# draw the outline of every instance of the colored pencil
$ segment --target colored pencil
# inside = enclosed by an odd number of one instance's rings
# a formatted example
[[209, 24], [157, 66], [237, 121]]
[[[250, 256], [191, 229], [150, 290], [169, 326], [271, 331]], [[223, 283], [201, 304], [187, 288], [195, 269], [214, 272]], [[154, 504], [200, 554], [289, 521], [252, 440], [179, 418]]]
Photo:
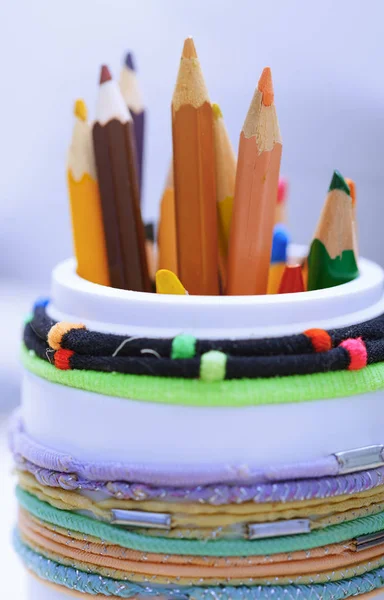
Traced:
[[151, 291], [146, 258], [144, 230], [140, 210], [133, 128], [132, 120], [117, 84], [112, 78], [108, 68], [104, 65], [101, 70], [99, 94], [96, 117], [96, 121], [93, 127], [93, 135], [96, 163], [101, 197], [111, 283], [112, 286], [137, 291]]
[[67, 169], [67, 177], [71, 211], [73, 237], [77, 264], [77, 272], [79, 276], [94, 283], [109, 286], [109, 277], [106, 246], [103, 225], [101, 206], [92, 141], [92, 131], [87, 119], [87, 109], [83, 100], [77, 100], [74, 107], [75, 120], [72, 138], [68, 154]]
[[228, 267], [228, 279], [227, 294], [234, 295], [266, 294], [267, 290], [278, 184], [282, 147], [280, 132], [275, 107], [271, 72], [269, 68], [265, 68], [261, 76], [240, 135], [234, 204], [231, 228]]
[[145, 108], [136, 72], [135, 61], [132, 53], [130, 52], [126, 55], [120, 76], [120, 89], [126, 104], [132, 117], [134, 128], [137, 162], [139, 186], [140, 192], [142, 192], [143, 178], [144, 147], [145, 139]]
[[160, 294], [185, 295], [189, 294], [187, 292], [178, 278], [174, 273], [169, 270], [163, 269], [157, 271], [156, 276], [156, 292]]
[[177, 260], [176, 237], [175, 208], [173, 177], [173, 161], [171, 163], [160, 206], [160, 216], [159, 221], [157, 242], [158, 248], [158, 269], [167, 269], [177, 274]]
[[313, 290], [331, 287], [349, 282], [358, 276], [357, 257], [354, 250], [354, 231], [352, 205], [350, 190], [345, 180], [339, 172], [335, 170], [327, 196], [308, 255], [308, 289]]
[[281, 281], [278, 291], [279, 294], [292, 293], [302, 292], [305, 291], [304, 282], [303, 280], [302, 269], [300, 265], [286, 265]]
[[349, 178], [345, 178], [346, 182], [349, 188], [352, 202], [352, 211], [354, 231], [354, 250], [357, 257], [359, 255], [358, 246], [358, 236], [357, 225], [357, 221], [356, 190], [356, 186], [354, 181]]
[[145, 226], [145, 243], [147, 262], [150, 281], [153, 283], [155, 280], [155, 276], [157, 269], [157, 250], [155, 242], [155, 228], [153, 223], [147, 223]]
[[231, 219], [232, 215], [236, 173], [236, 157], [226, 129], [221, 109], [218, 104], [212, 104], [214, 119], [215, 161], [216, 169], [216, 190], [218, 217], [218, 233], [220, 253], [224, 260], [224, 264], [226, 264], [228, 253], [228, 249]]
[[189, 37], [184, 44], [176, 85], [172, 101], [172, 123], [176, 226], [178, 267], [178, 274], [190, 294], [215, 295], [219, 292], [217, 222], [213, 112], [193, 41]]
[[277, 198], [277, 202], [275, 212], [275, 224], [280, 223], [287, 223], [287, 213], [286, 206], [287, 208], [288, 188], [288, 181], [284, 178], [281, 177], [279, 180]]
[[278, 293], [280, 284], [287, 262], [287, 252], [289, 239], [286, 227], [282, 224], [278, 224], [274, 226], [271, 258], [271, 262], [269, 272], [267, 294], [274, 294]]

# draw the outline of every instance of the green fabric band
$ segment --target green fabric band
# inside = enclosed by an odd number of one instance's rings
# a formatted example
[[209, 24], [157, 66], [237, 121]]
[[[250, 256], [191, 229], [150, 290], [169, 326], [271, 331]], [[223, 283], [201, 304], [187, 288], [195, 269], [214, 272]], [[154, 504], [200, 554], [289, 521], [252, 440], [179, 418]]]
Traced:
[[144, 401], [175, 405], [236, 407], [269, 404], [285, 404], [330, 399], [365, 393], [384, 388], [384, 363], [373, 364], [357, 371], [342, 371], [300, 376], [279, 377], [267, 379], [247, 379], [216, 381], [191, 380], [179, 378], [171, 378], [78, 370], [60, 370], [44, 360], [38, 358], [23, 345], [22, 350], [22, 361], [26, 369], [36, 375], [52, 382], [105, 395]]
[[63, 510], [59, 510], [38, 499], [29, 493], [17, 486], [16, 494], [21, 506], [37, 518], [48, 523], [98, 538], [123, 547], [145, 552], [168, 554], [223, 557], [228, 556], [239, 556], [264, 555], [305, 550], [349, 540], [361, 535], [370, 534], [384, 529], [384, 513], [361, 518], [314, 531], [308, 534], [280, 537], [262, 540], [211, 540], [204, 543], [198, 540], [183, 540], [168, 538], [148, 537], [84, 516]]

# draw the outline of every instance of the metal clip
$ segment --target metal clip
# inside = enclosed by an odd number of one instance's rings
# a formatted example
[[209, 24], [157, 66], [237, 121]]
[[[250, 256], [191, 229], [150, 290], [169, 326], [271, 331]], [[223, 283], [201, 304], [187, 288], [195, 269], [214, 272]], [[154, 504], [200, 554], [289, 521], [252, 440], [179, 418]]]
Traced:
[[356, 551], [358, 552], [370, 548], [377, 546], [384, 543], [384, 529], [373, 534], [369, 534], [360, 536], [355, 539], [356, 545]]
[[250, 540], [283, 536], [307, 533], [311, 531], [310, 523], [309, 519], [294, 519], [290, 520], [267, 523], [248, 524], [248, 539]]
[[165, 529], [170, 529], [171, 525], [171, 514], [149, 512], [133, 510], [113, 509], [111, 510], [112, 516], [111, 523], [135, 527]]
[[384, 465], [383, 454], [384, 447], [381, 445], [374, 445], [347, 451], [334, 453], [339, 465], [339, 469], [338, 474], [345, 474], [379, 467]]

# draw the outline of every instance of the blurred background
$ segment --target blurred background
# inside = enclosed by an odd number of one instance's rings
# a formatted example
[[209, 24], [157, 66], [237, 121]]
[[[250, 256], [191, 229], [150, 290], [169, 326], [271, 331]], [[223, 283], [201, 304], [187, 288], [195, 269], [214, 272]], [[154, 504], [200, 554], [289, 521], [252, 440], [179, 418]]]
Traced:
[[[171, 153], [170, 103], [184, 37], [193, 35], [212, 101], [220, 103], [233, 144], [237, 149], [238, 135], [263, 66], [272, 67], [277, 108], [283, 140], [282, 174], [290, 179], [289, 220], [293, 240], [304, 243], [310, 242], [334, 168], [356, 181], [357, 191], [360, 249], [363, 255], [383, 264], [382, 208], [384, 179], [382, 137], [384, 127], [383, 24], [384, 8], [383, 0], [323, 0], [315, 2], [304, 0], [269, 0], [263, 3], [250, 0], [68, 0], [62, 2], [16, 0], [0, 3], [2, 73], [1, 77], [0, 198], [1, 235], [0, 240], [0, 299], [6, 336], [0, 355], [0, 412], [0, 473], [5, 479], [0, 537], [10, 535], [13, 501], [9, 473], [11, 464], [5, 450], [6, 413], [17, 402], [19, 373], [17, 360], [21, 320], [36, 295], [48, 294], [51, 267], [72, 253], [70, 226], [65, 175], [67, 150], [73, 125], [72, 108], [75, 98], [84, 97], [93, 118], [100, 64], [106, 62], [117, 79], [125, 50], [133, 50], [148, 112], [144, 206], [145, 221], [156, 218]], [[23, 598], [22, 578], [12, 577], [12, 598]], [[8, 550], [0, 568], [18, 569], [16, 559]]]

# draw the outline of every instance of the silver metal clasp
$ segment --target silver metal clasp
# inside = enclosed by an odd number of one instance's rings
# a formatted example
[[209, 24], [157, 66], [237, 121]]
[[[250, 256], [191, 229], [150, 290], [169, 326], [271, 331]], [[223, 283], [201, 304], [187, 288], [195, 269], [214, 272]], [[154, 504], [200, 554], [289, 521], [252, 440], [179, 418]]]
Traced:
[[379, 467], [384, 465], [383, 454], [384, 445], [374, 445], [347, 451], [334, 453], [339, 465], [339, 474], [345, 474]]
[[170, 529], [171, 525], [172, 519], [170, 514], [141, 511], [133, 510], [113, 509], [111, 510], [112, 516], [111, 523], [134, 527], [165, 529]]
[[248, 524], [248, 539], [250, 540], [275, 537], [299, 534], [309, 533], [311, 530], [309, 519], [293, 519], [291, 520], [279, 521], [267, 523]]

